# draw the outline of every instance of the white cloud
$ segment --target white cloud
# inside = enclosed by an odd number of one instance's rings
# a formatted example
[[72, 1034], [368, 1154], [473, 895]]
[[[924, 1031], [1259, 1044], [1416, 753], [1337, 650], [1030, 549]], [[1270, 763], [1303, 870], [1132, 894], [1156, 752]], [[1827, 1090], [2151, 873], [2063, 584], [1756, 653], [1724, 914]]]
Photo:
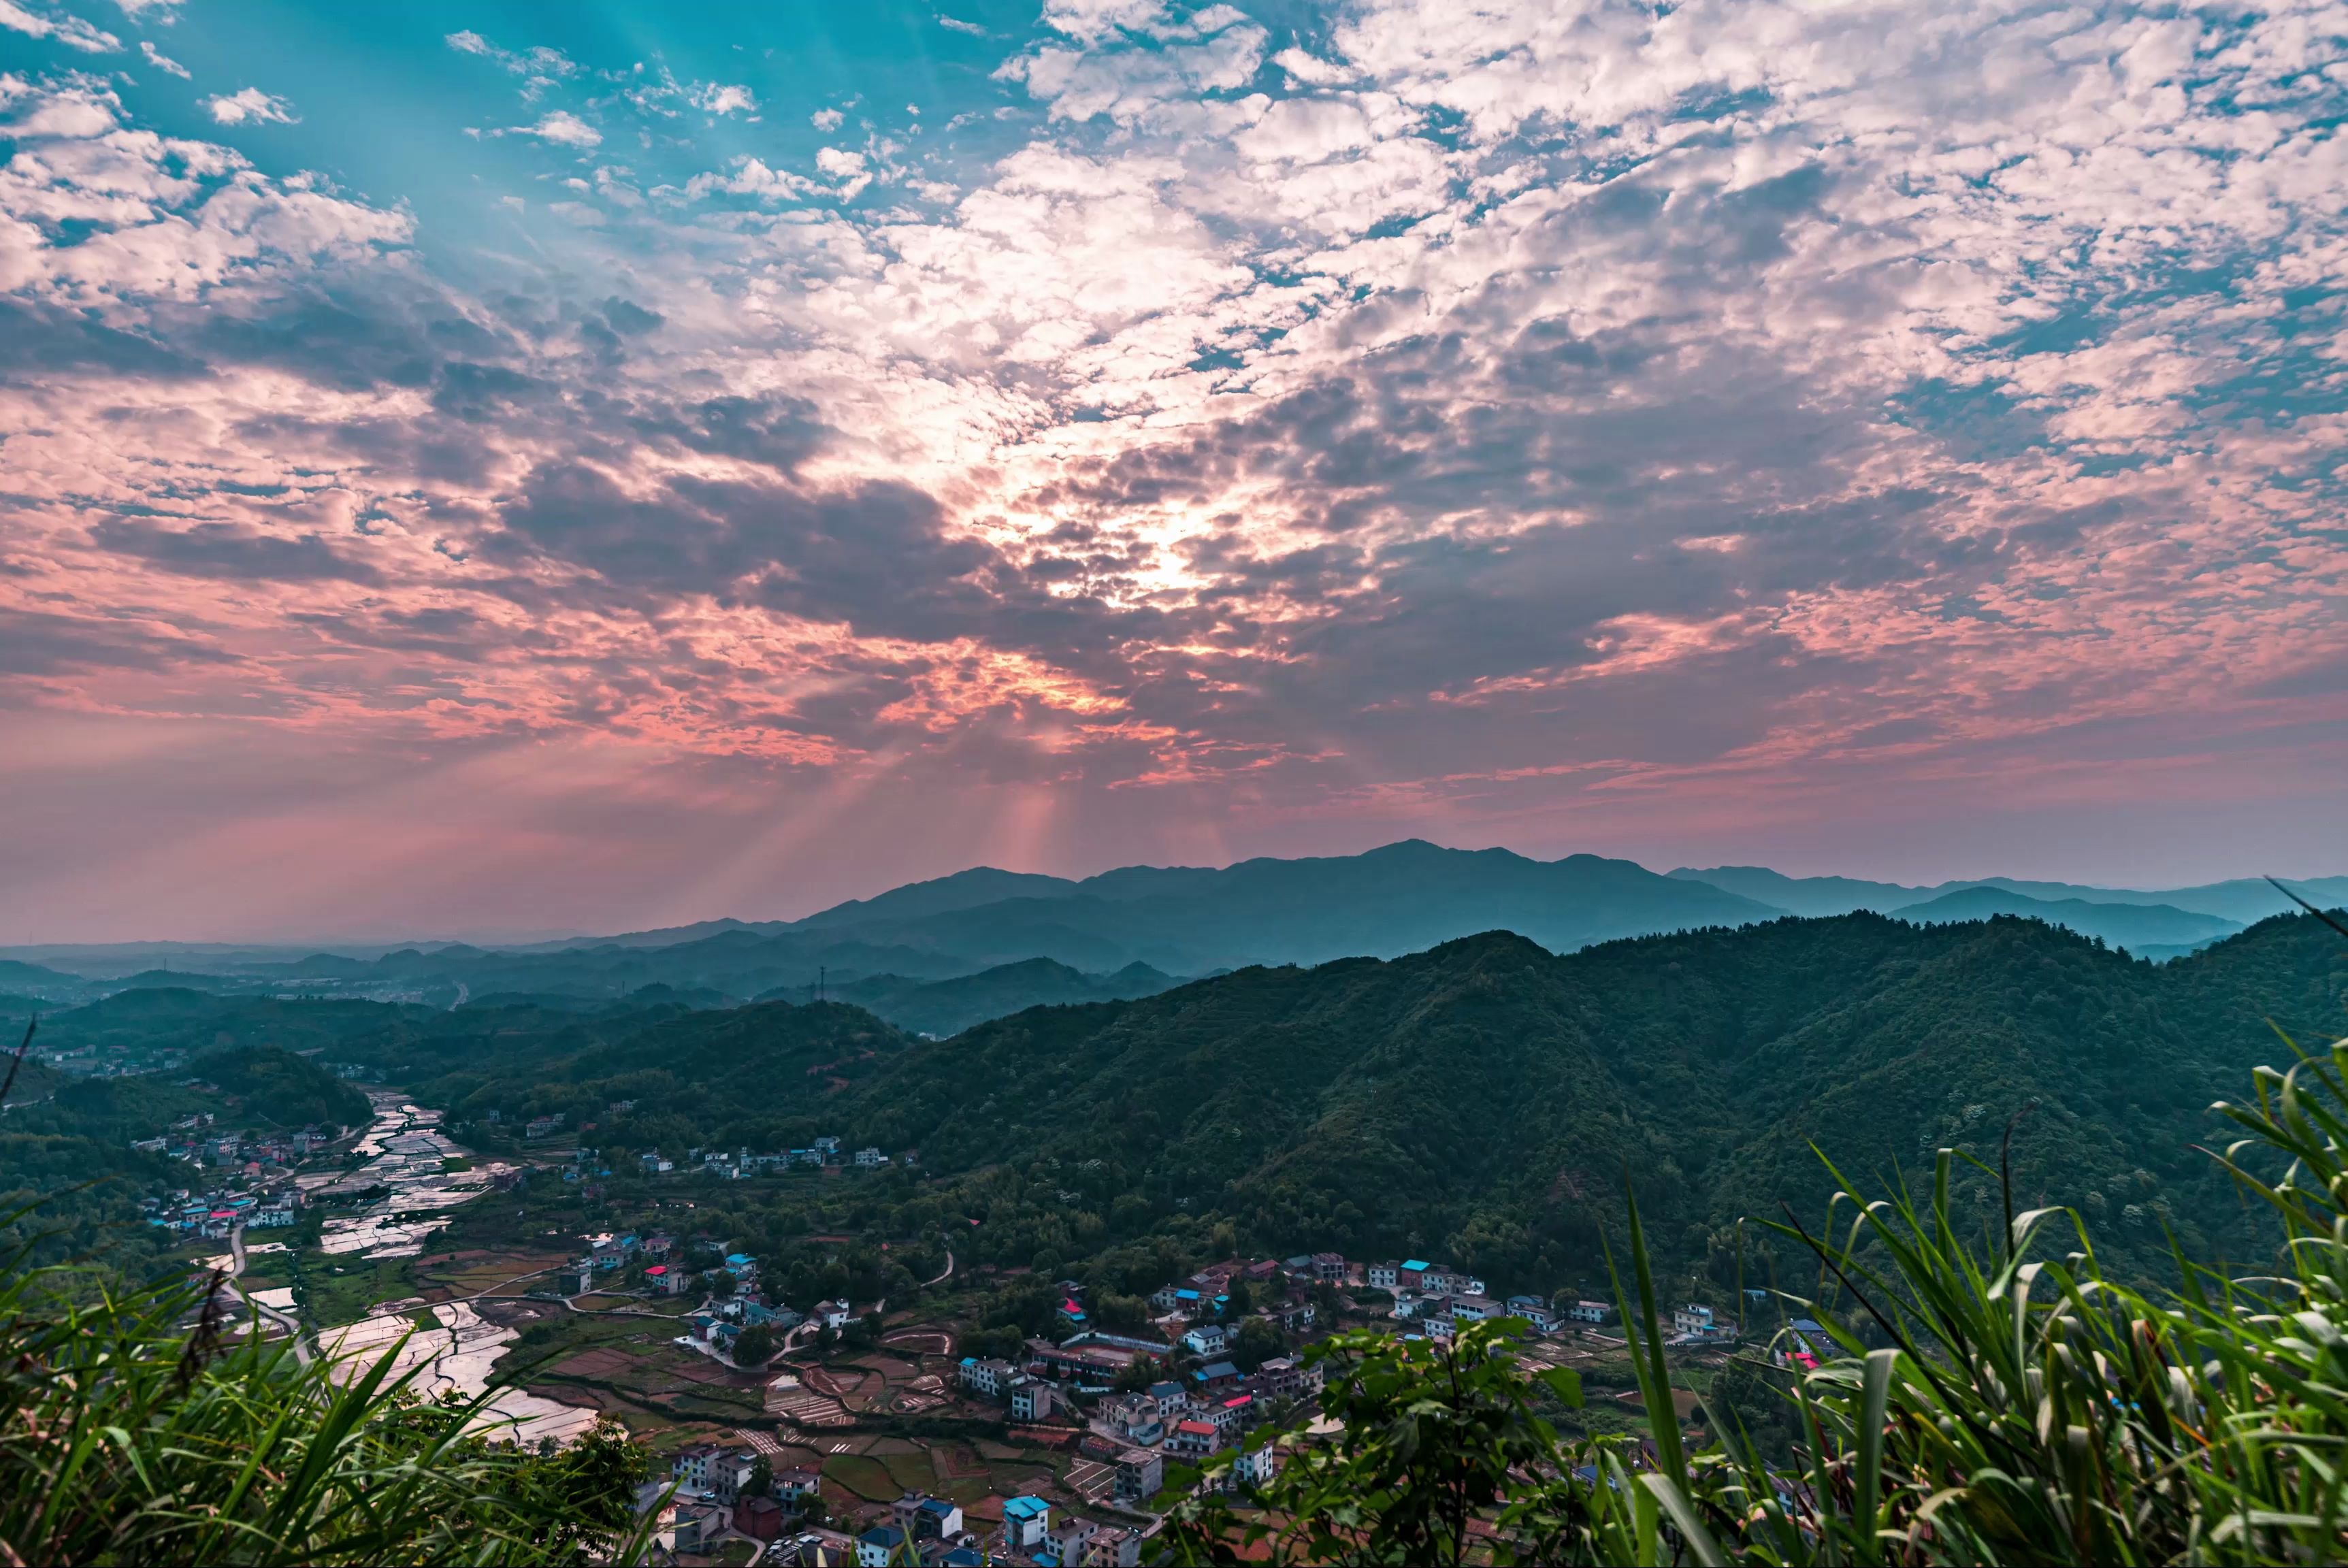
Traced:
[[697, 86], [691, 93], [690, 101], [697, 108], [709, 114], [722, 116], [737, 112], [756, 113], [758, 105], [747, 86], [705, 83]]
[[[331, 195], [308, 175], [276, 181], [258, 174], [236, 151], [215, 143], [173, 139], [120, 125], [120, 104], [111, 94], [84, 87], [43, 86], [27, 93], [26, 109], [7, 129], [19, 154], [0, 174], [0, 290], [21, 291], [60, 305], [135, 324], [158, 304], [191, 301], [336, 259], [366, 261], [410, 238], [410, 220]], [[53, 242], [68, 224], [79, 234], [75, 243]]]
[[547, 114], [532, 126], [513, 128], [520, 133], [537, 137], [547, 141], [584, 150], [599, 146], [602, 139], [601, 133], [577, 117], [566, 111], [558, 110]]
[[192, 75], [188, 68], [160, 53], [151, 41], [141, 40], [139, 47], [142, 55], [151, 66], [186, 80]]
[[947, 29], [974, 36], [984, 37], [992, 36], [983, 26], [941, 15], [937, 18], [940, 26]]
[[744, 157], [735, 160], [732, 175], [722, 176], [708, 172], [694, 177], [685, 186], [685, 195], [696, 199], [715, 191], [747, 196], [768, 201], [802, 198], [817, 194], [821, 188], [801, 176], [774, 170], [757, 158]]
[[510, 74], [558, 80], [577, 74], [582, 67], [557, 50], [543, 45], [517, 52], [500, 48], [477, 32], [468, 29], [445, 35], [444, 43], [456, 51], [488, 59]]
[[67, 46], [88, 53], [107, 53], [121, 48], [119, 38], [70, 15], [52, 18], [30, 11], [10, 0], [0, 0], [0, 26], [36, 38], [52, 39]]
[[115, 0], [115, 4], [126, 15], [135, 19], [154, 13], [157, 20], [167, 24], [177, 19], [175, 15], [180, 0]]
[[289, 102], [255, 88], [246, 88], [232, 95], [215, 96], [203, 100], [203, 106], [216, 122], [225, 126], [252, 123], [295, 123], [298, 119]]
[[826, 108], [815, 112], [809, 116], [810, 123], [815, 129], [827, 132], [837, 129], [843, 121], [844, 117], [840, 110], [834, 108]]

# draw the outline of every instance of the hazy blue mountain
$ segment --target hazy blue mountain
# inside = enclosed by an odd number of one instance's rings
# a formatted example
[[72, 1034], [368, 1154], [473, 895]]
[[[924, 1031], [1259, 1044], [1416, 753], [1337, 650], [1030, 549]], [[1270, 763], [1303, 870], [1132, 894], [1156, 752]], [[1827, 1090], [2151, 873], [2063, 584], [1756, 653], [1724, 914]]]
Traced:
[[[1184, 982], [1138, 962], [1110, 975], [1089, 975], [1047, 958], [1034, 958], [947, 980], [924, 983], [896, 975], [870, 976], [833, 989], [831, 999], [858, 1005], [910, 1033], [943, 1037], [976, 1024], [1035, 1006], [1134, 999], [1156, 995]], [[805, 988], [795, 987], [757, 999], [805, 1001]]]
[[38, 965], [0, 958], [0, 989], [43, 1001], [77, 998], [88, 990], [88, 982], [80, 975], [65, 973]]
[[1080, 885], [1066, 879], [977, 867], [942, 878], [903, 885], [867, 900], [851, 900], [791, 923], [793, 929], [808, 930], [892, 921], [904, 921], [958, 912], [1008, 900], [1074, 896]]
[[[2109, 889], [1990, 877], [1977, 885], [1996, 886], [2039, 899], [2082, 898], [2101, 903], [2162, 904], [2182, 910], [2220, 917], [2240, 927], [2279, 914], [2295, 913], [2298, 907], [2261, 878], [2248, 878], [2168, 890]], [[2348, 875], [2298, 880], [2284, 878], [2285, 884], [2310, 903], [2326, 909], [2348, 904]]]
[[1486, 930], [1509, 930], [1557, 952], [1624, 935], [1775, 919], [1782, 910], [1704, 884], [1662, 877], [1632, 862], [1581, 854], [1546, 863], [1498, 849], [1468, 852], [1410, 840], [1354, 857], [1248, 861], [1222, 870], [1128, 868], [1076, 885], [1052, 882], [1045, 892], [907, 916], [848, 914], [884, 907], [891, 894], [809, 919], [877, 942], [924, 947], [995, 965], [1039, 955], [1095, 974], [1138, 961], [1168, 973], [1198, 973], [1253, 964], [1313, 964], [1344, 956], [1394, 956]]
[[1703, 869], [1679, 867], [1667, 873], [1671, 879], [1705, 883], [1804, 917], [1835, 916], [1865, 910], [1883, 914], [1933, 897], [1941, 890], [1834, 876], [1793, 878], [1766, 867], [1726, 866]]
[[[1702, 869], [1681, 867], [1666, 874], [1674, 879], [1701, 882], [1806, 916], [1833, 915], [1866, 910], [1887, 914], [1968, 889], [1993, 887], [2044, 902], [2075, 900], [2096, 904], [2157, 905], [2221, 918], [2236, 930], [2273, 915], [2295, 912], [2297, 906], [2263, 879], [2249, 878], [2168, 890], [2126, 889], [1999, 877], [1952, 881], [1926, 887], [1830, 876], [1794, 878], [1764, 867], [1724, 866]], [[2348, 875], [2286, 882], [2292, 890], [2320, 908], [2348, 904]]]
[[2078, 899], [2045, 900], [2028, 897], [1998, 886], [1964, 889], [1900, 909], [1900, 918], [1931, 923], [1980, 920], [2002, 913], [2037, 919], [2132, 951], [2153, 945], [2172, 949], [2214, 941], [2244, 929], [2234, 922], [2168, 905], [2095, 903]]

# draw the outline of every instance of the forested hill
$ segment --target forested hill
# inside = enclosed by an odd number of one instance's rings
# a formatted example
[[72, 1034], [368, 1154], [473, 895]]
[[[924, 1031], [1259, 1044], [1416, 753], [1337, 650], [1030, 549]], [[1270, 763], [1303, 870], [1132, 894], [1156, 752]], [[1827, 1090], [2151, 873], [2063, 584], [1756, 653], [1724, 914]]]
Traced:
[[[1254, 1246], [1443, 1255], [1528, 1284], [1587, 1276], [1627, 1171], [1675, 1264], [1728, 1266], [1728, 1228], [1739, 1215], [1775, 1215], [1781, 1198], [1811, 1217], [1827, 1187], [1812, 1143], [1866, 1171], [1925, 1171], [1937, 1146], [1955, 1143], [1993, 1162], [2006, 1119], [2029, 1108], [2013, 1138], [2016, 1198], [2100, 1211], [2124, 1265], [2156, 1268], [2164, 1218], [2204, 1254], [2264, 1244], [2196, 1144], [2216, 1134], [2209, 1102], [2243, 1092], [2249, 1067], [2283, 1056], [2267, 1016], [2314, 1041], [2340, 1032], [2348, 944], [2311, 919], [2271, 920], [2198, 956], [2159, 967], [2023, 919], [1931, 926], [1858, 914], [1617, 942], [1561, 957], [1505, 933], [1472, 937], [1400, 959], [1244, 970], [1139, 1000], [1032, 1010], [938, 1042], [914, 1041], [854, 1008], [778, 1005], [676, 1017], [635, 1038], [439, 1087], [469, 1111], [636, 1107], [601, 1124], [606, 1152], [654, 1144], [778, 1149], [826, 1133], [919, 1156], [933, 1176], [1008, 1170], [1033, 1176], [1021, 1204], [995, 1206], [979, 1248], [1014, 1262], [1036, 1250], [1064, 1257], [1172, 1227], [1226, 1222]], [[1994, 1181], [1975, 1172], [1962, 1189], [1984, 1223], [1996, 1204]]]

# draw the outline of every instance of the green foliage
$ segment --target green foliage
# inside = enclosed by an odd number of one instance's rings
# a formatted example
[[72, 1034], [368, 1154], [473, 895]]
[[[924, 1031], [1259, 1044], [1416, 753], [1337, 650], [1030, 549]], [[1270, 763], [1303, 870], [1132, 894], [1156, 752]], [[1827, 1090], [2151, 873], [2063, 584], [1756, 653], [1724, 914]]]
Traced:
[[[2190, 1145], [2209, 1136], [2209, 1103], [2259, 1058], [2265, 1010], [2287, 1022], [2336, 1016], [2348, 966], [2315, 920], [2278, 918], [2192, 957], [2158, 967], [2017, 918], [1927, 927], [1862, 914], [1629, 940], [1560, 956], [1498, 933], [1397, 960], [1242, 971], [1140, 1000], [1035, 1010], [927, 1043], [839, 1004], [675, 1014], [646, 1024], [530, 1015], [443, 1056], [450, 1069], [415, 1087], [465, 1117], [567, 1110], [607, 1152], [621, 1195], [633, 1149], [801, 1147], [819, 1132], [922, 1155], [918, 1168], [700, 1188], [797, 1305], [824, 1295], [903, 1298], [905, 1258], [1029, 1268], [1044, 1258], [1103, 1295], [1138, 1295], [1232, 1250], [1444, 1257], [1480, 1272], [1498, 1290], [1602, 1292], [1601, 1238], [1614, 1221], [1615, 1172], [1634, 1171], [1655, 1267], [1677, 1294], [1725, 1293], [1736, 1279], [1738, 1216], [1788, 1202], [1808, 1213], [1832, 1195], [1809, 1148], [1835, 1148], [1864, 1172], [1921, 1165], [1941, 1145], [1987, 1151], [2017, 1108], [2036, 1101], [2013, 1143], [2012, 1177], [2026, 1201], [2103, 1210], [2101, 1257], [2116, 1275], [2142, 1282], [2166, 1268], [2165, 1226], [2202, 1256], [2256, 1257], [2269, 1238]], [[1955, 1222], [1971, 1233], [1996, 1222], [1996, 1183], [1964, 1166], [1951, 1194]], [[1748, 1232], [1748, 1278], [1793, 1285], [1808, 1264], [1801, 1250]], [[914, 1241], [883, 1258], [810, 1234], [874, 1233]]]
[[[1446, 1348], [1346, 1336], [1321, 1350], [1330, 1379], [1323, 1408], [1345, 1424], [1334, 1441], [1266, 1431], [1289, 1460], [1242, 1518], [1218, 1494], [1178, 1509], [1169, 1537], [1179, 1561], [1455, 1563], [1479, 1550], [1496, 1563], [2303, 1563], [2338, 1560], [2348, 1544], [2348, 1496], [2337, 1462], [2348, 1433], [2348, 1069], [2346, 1039], [2283, 1072], [2260, 1069], [2256, 1106], [2220, 1108], [2247, 1134], [2219, 1161], [2234, 1181], [2278, 1215], [2290, 1242], [2275, 1272], [2238, 1277], [2176, 1256], [2176, 1288], [2145, 1293], [2108, 1278], [2079, 1214], [2034, 1208], [1968, 1243], [1952, 1197], [1961, 1160], [1942, 1150], [1927, 1195], [1898, 1189], [1872, 1202], [1829, 1164], [1848, 1220], [1825, 1235], [1783, 1227], [1818, 1263], [1832, 1295], [1793, 1304], [1825, 1324], [1841, 1351], [1816, 1367], [1715, 1388], [1703, 1406], [1714, 1443], [1684, 1452], [1676, 1418], [1653, 1420], [1652, 1451], [1607, 1437], [1563, 1440], [1540, 1416], [1509, 1344], [1520, 1324], [1476, 1324]], [[1633, 1284], [1619, 1296], [1648, 1411], [1671, 1410], [1648, 1250], [1632, 1205], [1628, 1231]], [[1737, 1416], [1753, 1398], [1779, 1398], [1798, 1437], [1777, 1470]]]
[[207, 1294], [180, 1284], [92, 1298], [52, 1270], [27, 1269], [17, 1256], [0, 1295], [0, 1561], [36, 1563], [572, 1563], [636, 1551], [632, 1489], [648, 1471], [644, 1452], [610, 1425], [557, 1453], [526, 1454], [473, 1435], [478, 1405], [418, 1402], [387, 1355], [337, 1386], [323, 1362], [304, 1363], [290, 1342], [224, 1344], [220, 1333], [230, 1302], [217, 1278]]
[[270, 1045], [254, 1045], [206, 1054], [191, 1061], [188, 1071], [242, 1100], [244, 1111], [260, 1126], [295, 1128], [314, 1124], [366, 1127], [371, 1109], [363, 1093], [317, 1067], [314, 1061]]
[[775, 1346], [773, 1334], [764, 1324], [746, 1327], [736, 1338], [733, 1349], [733, 1358], [737, 1366], [751, 1367], [763, 1366], [774, 1355]]

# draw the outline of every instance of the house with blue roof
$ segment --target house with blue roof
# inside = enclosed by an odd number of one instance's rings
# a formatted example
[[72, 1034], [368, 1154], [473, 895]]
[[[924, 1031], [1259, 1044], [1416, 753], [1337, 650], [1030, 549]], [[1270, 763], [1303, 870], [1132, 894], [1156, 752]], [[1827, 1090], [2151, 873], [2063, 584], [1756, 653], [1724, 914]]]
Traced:
[[880, 1525], [867, 1531], [857, 1538], [856, 1550], [859, 1568], [886, 1568], [905, 1554], [906, 1536], [902, 1530], [893, 1525]]
[[1015, 1553], [1031, 1551], [1045, 1542], [1050, 1530], [1050, 1504], [1045, 1500], [1030, 1495], [1022, 1495], [1006, 1501], [1003, 1509], [1004, 1542], [1007, 1547]]

